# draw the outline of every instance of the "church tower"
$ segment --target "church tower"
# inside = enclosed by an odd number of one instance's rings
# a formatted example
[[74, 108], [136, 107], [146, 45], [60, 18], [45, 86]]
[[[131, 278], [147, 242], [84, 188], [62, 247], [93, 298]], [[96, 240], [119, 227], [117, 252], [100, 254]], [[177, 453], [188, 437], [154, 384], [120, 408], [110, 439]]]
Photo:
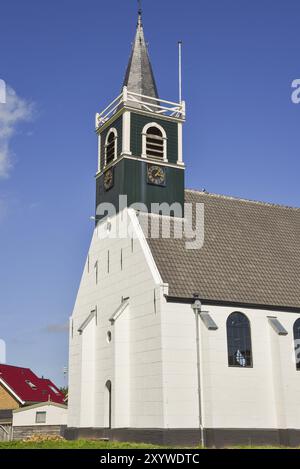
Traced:
[[160, 99], [158, 93], [145, 39], [142, 21], [142, 13], [139, 9], [136, 34], [121, 93], [104, 111], [96, 115], [96, 129], [99, 144], [98, 169], [96, 176], [96, 210], [103, 203], [112, 203], [118, 212], [121, 208], [119, 204], [119, 195], [127, 195], [127, 206], [137, 203], [144, 204], [150, 213], [152, 204], [180, 204], [183, 214], [184, 198], [184, 165], [182, 155], [182, 128], [185, 118], [185, 102], [176, 103]]

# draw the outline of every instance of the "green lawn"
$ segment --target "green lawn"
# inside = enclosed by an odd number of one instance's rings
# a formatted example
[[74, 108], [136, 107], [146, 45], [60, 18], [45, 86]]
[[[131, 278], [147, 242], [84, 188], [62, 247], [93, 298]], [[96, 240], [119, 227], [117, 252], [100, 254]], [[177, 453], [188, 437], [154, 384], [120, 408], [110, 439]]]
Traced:
[[[0, 449], [105, 449], [153, 449], [173, 449], [169, 446], [161, 446], [146, 444], [131, 443], [107, 441], [85, 440], [70, 441], [62, 440], [60, 441], [52, 441], [30, 442], [19, 441], [5, 442], [0, 442]], [[289, 449], [284, 447], [278, 448], [267, 446], [258, 447], [252, 446], [241, 446], [239, 447], [232, 447], [227, 449]], [[192, 449], [200, 449], [200, 445], [199, 447], [195, 447]], [[184, 448], [188, 450], [192, 448]]]
[[167, 447], [160, 446], [156, 446], [148, 444], [128, 443], [108, 441], [83, 440], [69, 441], [64, 440], [60, 441], [53, 441], [31, 442], [18, 441], [6, 442], [0, 442], [0, 449], [157, 449], [162, 448], [167, 449]]

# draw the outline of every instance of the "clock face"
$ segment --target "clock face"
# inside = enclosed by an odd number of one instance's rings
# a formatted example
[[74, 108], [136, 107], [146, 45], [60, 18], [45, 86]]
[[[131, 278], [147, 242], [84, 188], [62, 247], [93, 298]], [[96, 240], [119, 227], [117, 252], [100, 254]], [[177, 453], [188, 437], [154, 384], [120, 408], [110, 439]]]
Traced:
[[164, 167], [156, 165], [148, 165], [147, 172], [147, 177], [148, 183], [159, 186], [165, 186], [166, 184], [166, 171]]
[[110, 169], [106, 171], [104, 175], [104, 189], [107, 191], [111, 189], [113, 187], [114, 179], [113, 169]]

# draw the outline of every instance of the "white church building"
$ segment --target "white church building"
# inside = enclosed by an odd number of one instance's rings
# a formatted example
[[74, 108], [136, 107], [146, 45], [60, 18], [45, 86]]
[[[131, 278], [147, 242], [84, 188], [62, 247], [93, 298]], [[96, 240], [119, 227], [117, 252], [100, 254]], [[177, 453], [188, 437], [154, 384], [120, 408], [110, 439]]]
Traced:
[[[300, 336], [300, 209], [240, 199], [185, 189], [185, 167], [182, 146], [183, 125], [185, 120], [185, 102], [173, 103], [159, 97], [145, 41], [140, 11], [136, 34], [121, 94], [101, 113], [96, 115], [96, 127], [99, 144], [98, 169], [96, 176], [96, 207], [95, 228], [70, 323], [68, 438], [108, 438], [117, 440], [151, 442], [157, 444], [202, 444], [209, 447], [248, 444], [300, 445], [300, 362], [296, 359]], [[198, 245], [179, 235], [180, 229], [190, 216], [191, 209], [195, 226], [197, 213], [201, 222], [194, 233]], [[163, 232], [163, 223], [172, 225], [170, 236]]]

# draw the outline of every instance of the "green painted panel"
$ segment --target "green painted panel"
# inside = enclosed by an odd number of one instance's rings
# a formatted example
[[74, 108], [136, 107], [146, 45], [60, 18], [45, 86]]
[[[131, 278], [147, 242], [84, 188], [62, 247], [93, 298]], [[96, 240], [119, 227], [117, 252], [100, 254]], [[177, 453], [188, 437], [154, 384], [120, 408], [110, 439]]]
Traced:
[[119, 195], [123, 194], [128, 196], [128, 206], [137, 202], [145, 204], [150, 212], [152, 203], [161, 203], [165, 202], [171, 205], [176, 202], [180, 203], [183, 208], [184, 201], [184, 169], [166, 167], [167, 182], [166, 187], [162, 187], [151, 185], [147, 183], [147, 162], [127, 159], [123, 159], [114, 166], [114, 186], [110, 191], [105, 192], [103, 182], [103, 175], [97, 179], [97, 193], [96, 204], [104, 202], [110, 202], [115, 206], [117, 211], [119, 210]]
[[140, 156], [142, 152], [142, 131], [145, 125], [151, 122], [155, 122], [163, 127], [167, 135], [168, 140], [167, 143], [167, 158], [170, 163], [177, 163], [178, 159], [178, 125], [176, 122], [172, 122], [157, 118], [152, 118], [142, 115], [135, 113], [131, 113], [131, 151], [134, 156]]
[[109, 191], [105, 191], [104, 186], [104, 175], [97, 178], [96, 185], [96, 210], [100, 203], [104, 203], [108, 202], [114, 205], [118, 212], [119, 202], [119, 194], [124, 194], [124, 180], [125, 160], [121, 160], [115, 165], [113, 170], [114, 172], [114, 185]]

